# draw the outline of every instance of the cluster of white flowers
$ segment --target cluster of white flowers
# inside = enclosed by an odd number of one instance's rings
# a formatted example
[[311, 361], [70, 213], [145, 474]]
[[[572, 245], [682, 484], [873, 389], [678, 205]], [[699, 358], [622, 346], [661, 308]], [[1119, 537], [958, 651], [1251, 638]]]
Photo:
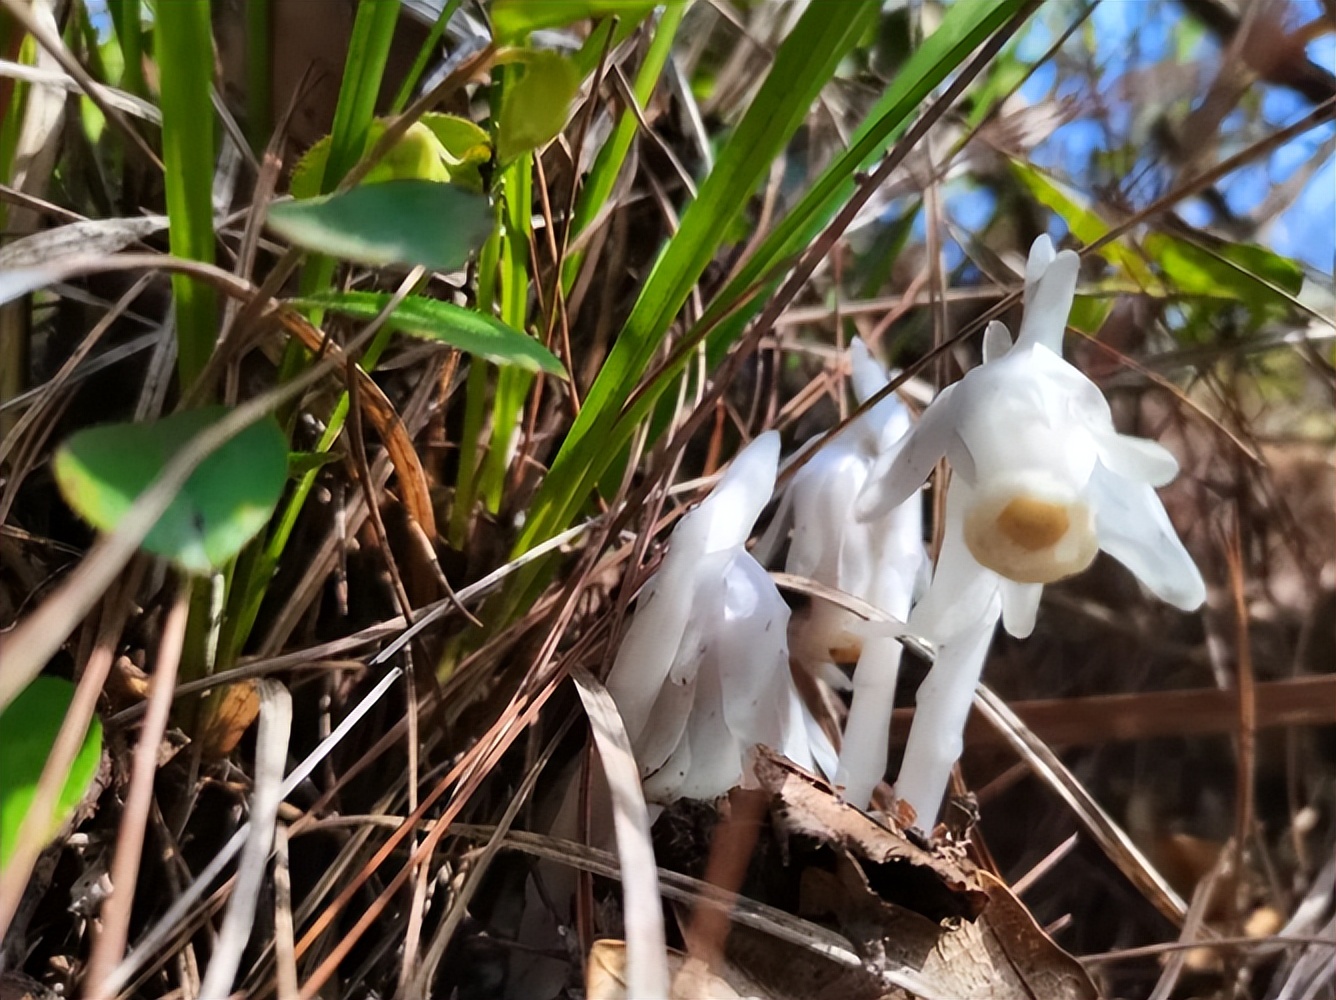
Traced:
[[712, 798], [750, 780], [749, 755], [756, 744], [772, 747], [802, 766], [830, 771], [835, 751], [797, 692], [790, 673], [787, 632], [790, 611], [766, 571], [744, 548], [756, 520], [773, 494], [779, 456], [779, 434], [770, 431], [757, 438], [738, 455], [708, 498], [678, 522], [659, 571], [643, 588], [634, 617], [606, 683], [619, 708], [639, 763], [647, 799], [665, 803], [681, 797]]
[[[896, 791], [926, 830], [936, 818], [996, 622], [1019, 638], [1032, 631], [1043, 586], [1085, 570], [1101, 549], [1125, 565], [1157, 596], [1186, 611], [1205, 600], [1204, 583], [1154, 492], [1178, 473], [1174, 456], [1153, 441], [1120, 435], [1100, 389], [1061, 357], [1063, 333], [1075, 290], [1079, 259], [1042, 236], [1032, 248], [1027, 266], [1023, 322], [1015, 344], [1005, 326], [993, 322], [984, 335], [984, 363], [936, 396], [915, 425], [894, 396], [880, 402], [820, 449], [795, 476], [776, 516], [775, 530], [793, 532], [785, 568], [872, 603], [936, 646], [938, 658], [922, 686]], [[608, 682], [634, 743], [650, 799], [711, 798], [748, 779], [748, 754], [757, 743], [773, 747], [805, 767], [817, 767], [843, 787], [849, 801], [864, 807], [883, 774], [901, 648], [897, 639], [856, 629], [847, 613], [820, 603], [806, 622], [805, 647], [824, 651], [861, 642], [851, 708], [839, 761], [794, 687], [788, 664], [788, 608], [744, 544], [774, 488], [779, 445], [772, 431], [742, 451], [711, 495], [677, 525], [661, 570], [646, 587]], [[925, 594], [920, 583], [925, 562], [918, 491], [943, 456], [951, 467], [942, 547]], [[855, 395], [864, 403], [886, 385], [886, 375], [859, 341], [851, 347]]]

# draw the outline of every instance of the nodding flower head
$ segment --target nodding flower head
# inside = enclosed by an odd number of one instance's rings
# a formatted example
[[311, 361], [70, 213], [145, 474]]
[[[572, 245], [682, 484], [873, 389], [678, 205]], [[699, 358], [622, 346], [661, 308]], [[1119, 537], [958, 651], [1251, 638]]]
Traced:
[[[1092, 382], [1061, 357], [1062, 339], [1075, 290], [1079, 258], [1069, 250], [1057, 254], [1046, 235], [1034, 243], [1027, 266], [1023, 322], [1015, 344], [1002, 323], [991, 323], [984, 337], [984, 362], [937, 396], [899, 450], [883, 455], [857, 502], [859, 518], [873, 518], [899, 504], [923, 483], [940, 457], [947, 456], [953, 471], [951, 486], [966, 547], [978, 565], [1017, 585], [1043, 585], [1083, 571], [1101, 548], [1123, 563], [1157, 596], [1187, 611], [1200, 605], [1205, 595], [1203, 580], [1173, 529], [1152, 487], [1165, 485], [1178, 472], [1174, 456], [1155, 442], [1116, 433], [1107, 401]], [[1031, 612], [1007, 621], [1009, 632], [1033, 616]], [[1038, 587], [1030, 587], [1024, 605], [1038, 603]]]
[[667, 803], [681, 797], [711, 799], [752, 780], [749, 762], [753, 746], [770, 746], [809, 770], [818, 765], [833, 773], [835, 752], [799, 696], [791, 678], [786, 633], [790, 611], [767, 573], [744, 547], [754, 523], [773, 493], [779, 454], [779, 435], [770, 431], [756, 439], [736, 457], [709, 497], [679, 521], [658, 573], [646, 584], [606, 684], [624, 719], [650, 800]]

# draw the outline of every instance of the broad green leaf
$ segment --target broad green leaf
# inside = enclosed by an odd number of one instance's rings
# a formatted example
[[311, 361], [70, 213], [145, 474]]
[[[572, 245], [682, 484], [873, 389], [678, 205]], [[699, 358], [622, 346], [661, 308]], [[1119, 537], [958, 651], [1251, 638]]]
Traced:
[[[275, 419], [268, 418], [245, 429], [204, 460], [145, 539], [143, 547], [193, 573], [206, 574], [224, 565], [267, 523], [281, 495], [287, 476], [287, 443]], [[63, 496], [73, 509], [99, 530], [113, 531], [139, 495], [154, 482], [172, 456], [194, 436], [221, 418], [228, 410], [218, 406], [178, 413], [151, 424], [113, 424], [78, 431], [57, 450], [53, 468]]]
[[344, 193], [273, 205], [269, 212], [269, 227], [295, 244], [329, 255], [369, 265], [420, 264], [437, 270], [451, 270], [462, 266], [491, 230], [492, 218], [485, 197], [445, 184], [419, 180], [397, 180], [357, 187]]
[[520, 40], [533, 31], [569, 25], [579, 20], [617, 15], [626, 19], [643, 17], [654, 5], [654, 0], [495, 0], [489, 9], [495, 36], [498, 42], [508, 43]]
[[497, 153], [499, 161], [506, 163], [545, 144], [557, 135], [565, 125], [580, 82], [580, 73], [573, 62], [554, 52], [534, 51], [519, 54], [525, 72], [516, 82], [507, 84], [502, 100], [497, 131]]
[[[411, 335], [438, 341], [498, 364], [515, 366], [532, 371], [541, 371], [564, 378], [566, 373], [560, 361], [535, 339], [489, 315], [449, 303], [420, 296], [407, 296], [387, 319], [389, 328]], [[368, 320], [378, 316], [394, 297], [390, 294], [375, 292], [332, 292], [297, 300], [291, 304], [301, 308], [318, 308]]]
[[[396, 180], [452, 181], [475, 191], [481, 191], [482, 183], [478, 168], [491, 157], [490, 139], [485, 130], [468, 120], [447, 114], [428, 114], [415, 123], [383, 159], [367, 175], [361, 183], [365, 184]], [[293, 168], [289, 189], [294, 198], [307, 199], [318, 196], [332, 141], [331, 136], [325, 136], [310, 147]], [[370, 128], [363, 156], [382, 138], [387, 126], [385, 119], [377, 119]]]
[[[30, 683], [0, 715], [0, 872], [4, 869], [15, 847], [20, 829], [34, 795], [41, 774], [73, 697], [74, 686], [66, 680], [49, 677], [38, 677]], [[101, 722], [95, 716], [62, 786], [51, 821], [42, 833], [44, 842], [54, 836], [71, 817], [91, 786], [99, 768], [102, 745]]]

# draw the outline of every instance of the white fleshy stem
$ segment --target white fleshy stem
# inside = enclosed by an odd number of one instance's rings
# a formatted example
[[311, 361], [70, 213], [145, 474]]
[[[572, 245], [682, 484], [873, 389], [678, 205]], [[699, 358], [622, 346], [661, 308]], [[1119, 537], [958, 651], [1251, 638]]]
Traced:
[[936, 660], [917, 692], [917, 705], [896, 789], [897, 798], [911, 806], [916, 814], [915, 826], [927, 833], [932, 830], [948, 785], [951, 769], [962, 753], [964, 729], [999, 615], [998, 605], [994, 604], [992, 612], [984, 621], [953, 636], [938, 647]]
[[836, 785], [842, 785], [844, 798], [859, 809], [869, 805], [874, 788], [886, 772], [888, 742], [901, 657], [903, 648], [897, 638], [869, 637], [864, 639], [853, 680], [853, 698], [844, 733], [836, 779]]

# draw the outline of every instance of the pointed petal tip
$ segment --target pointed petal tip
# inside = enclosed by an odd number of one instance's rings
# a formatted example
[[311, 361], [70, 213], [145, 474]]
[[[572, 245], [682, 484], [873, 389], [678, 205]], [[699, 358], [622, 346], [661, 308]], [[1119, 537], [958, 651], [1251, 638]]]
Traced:
[[1030, 249], [1027, 263], [1031, 265], [1039, 265], [1041, 269], [1046, 266], [1054, 259], [1055, 253], [1054, 247], [1051, 237], [1046, 233], [1038, 236], [1033, 242]]
[[988, 325], [985, 331], [982, 346], [982, 356], [985, 364], [1003, 357], [1012, 347], [1011, 335], [1006, 325], [999, 321], [993, 320]]

